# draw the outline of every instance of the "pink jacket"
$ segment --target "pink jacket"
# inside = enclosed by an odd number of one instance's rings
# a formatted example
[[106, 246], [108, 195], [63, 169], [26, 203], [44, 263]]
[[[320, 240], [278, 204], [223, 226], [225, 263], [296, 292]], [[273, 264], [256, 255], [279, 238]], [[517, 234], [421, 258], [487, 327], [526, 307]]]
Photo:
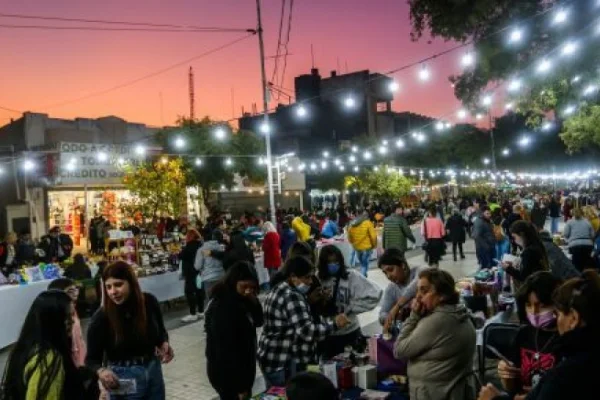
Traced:
[[[421, 233], [425, 239], [442, 239], [445, 235], [445, 231], [443, 223], [441, 219], [437, 218], [427, 217], [424, 223], [421, 228]], [[425, 233], [425, 229], [424, 227], [427, 223], [426, 236]]]

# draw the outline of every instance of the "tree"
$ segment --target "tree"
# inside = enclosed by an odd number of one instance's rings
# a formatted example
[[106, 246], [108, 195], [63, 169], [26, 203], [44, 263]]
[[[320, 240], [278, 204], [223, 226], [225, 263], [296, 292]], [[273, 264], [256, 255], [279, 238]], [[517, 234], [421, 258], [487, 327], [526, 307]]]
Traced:
[[126, 166], [123, 182], [133, 196], [132, 202], [124, 208], [131, 217], [137, 212], [141, 212], [144, 217], [153, 217], [160, 213], [164, 213], [171, 216], [177, 217], [181, 215], [186, 201], [186, 172], [183, 161], [179, 159], [172, 159], [165, 163], [161, 161], [145, 163], [138, 166]]
[[[185, 146], [181, 151], [186, 171], [186, 181], [189, 186], [199, 186], [204, 204], [209, 207], [209, 191], [218, 190], [222, 185], [230, 189], [233, 185], [235, 173], [254, 182], [264, 183], [266, 175], [266, 168], [258, 164], [258, 156], [264, 154], [264, 141], [257, 135], [249, 131], [235, 131], [226, 125], [212, 121], [208, 118], [199, 121], [182, 118], [177, 123], [178, 127], [162, 130], [159, 135], [160, 141], [164, 148], [173, 148], [174, 142], [179, 138], [185, 138]], [[231, 158], [231, 165], [226, 164], [227, 158]], [[196, 165], [197, 158], [201, 161], [201, 165]]]
[[[584, 84], [597, 78], [597, 66], [600, 60], [600, 46], [589, 40], [597, 27], [595, 1], [576, 1], [568, 3], [568, 21], [559, 27], [552, 26], [551, 20], [560, 3], [556, 0], [488, 0], [466, 1], [440, 0], [409, 0], [413, 40], [418, 40], [427, 33], [432, 36], [464, 43], [471, 40], [477, 56], [477, 63], [474, 68], [449, 78], [455, 87], [455, 96], [471, 109], [479, 109], [482, 94], [499, 83], [515, 76], [523, 77], [526, 88], [517, 100], [519, 112], [528, 117], [527, 122], [532, 126], [538, 126], [544, 118], [553, 113], [561, 118], [561, 111], [569, 104], [579, 104]], [[586, 130], [584, 135], [565, 134], [561, 137], [571, 151], [581, 148], [580, 144], [593, 142], [600, 131], [600, 126], [593, 127], [589, 122], [583, 124], [593, 129]], [[578, 39], [580, 47], [574, 57], [560, 59], [556, 57], [564, 40], [570, 37]], [[541, 58], [550, 53], [554, 63], [551, 73], [541, 79], [533, 76]], [[523, 42], [509, 45], [507, 37], [510, 27], [522, 26], [526, 32]], [[581, 76], [580, 82], [572, 80], [575, 75]]]
[[573, 117], [565, 121], [563, 133], [561, 133], [561, 137], [567, 144], [570, 152], [579, 151], [588, 145], [590, 141], [591, 141], [600, 147], [600, 106], [596, 105], [584, 107]]
[[410, 179], [394, 171], [388, 171], [387, 166], [382, 166], [375, 170], [365, 170], [360, 176], [359, 181], [359, 185], [362, 190], [373, 199], [384, 202], [394, 202], [399, 201], [401, 197], [406, 196], [411, 193], [414, 182]]

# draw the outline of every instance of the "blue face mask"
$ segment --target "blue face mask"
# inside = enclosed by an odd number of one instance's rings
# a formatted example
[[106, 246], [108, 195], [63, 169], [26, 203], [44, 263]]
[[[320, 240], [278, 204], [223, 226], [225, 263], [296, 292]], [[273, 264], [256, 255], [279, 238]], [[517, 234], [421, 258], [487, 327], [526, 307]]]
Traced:
[[330, 275], [337, 275], [340, 269], [340, 264], [338, 263], [330, 263], [326, 266], [328, 267], [328, 271]]
[[295, 288], [300, 292], [303, 294], [307, 294], [310, 289], [310, 286], [303, 283], [301, 283], [295, 286]]

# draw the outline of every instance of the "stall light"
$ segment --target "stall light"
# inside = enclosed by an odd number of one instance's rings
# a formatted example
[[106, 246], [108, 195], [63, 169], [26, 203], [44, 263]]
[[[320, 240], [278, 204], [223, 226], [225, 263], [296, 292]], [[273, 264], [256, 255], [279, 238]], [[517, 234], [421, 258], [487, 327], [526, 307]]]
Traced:
[[30, 171], [34, 169], [35, 169], [36, 165], [33, 160], [26, 159], [23, 163], [23, 169], [26, 171]]
[[299, 171], [303, 171], [306, 167], [306, 164], [303, 163], [299, 165], [298, 168]]
[[119, 157], [117, 161], [119, 165], [124, 165], [125, 163], [125, 162], [124, 158], [120, 157]]
[[68, 163], [65, 167], [66, 170], [71, 172], [75, 170], [76, 167], [77, 166], [71, 163]]
[[321, 168], [323, 169], [327, 169], [328, 165], [326, 161], [322, 161], [321, 164]]

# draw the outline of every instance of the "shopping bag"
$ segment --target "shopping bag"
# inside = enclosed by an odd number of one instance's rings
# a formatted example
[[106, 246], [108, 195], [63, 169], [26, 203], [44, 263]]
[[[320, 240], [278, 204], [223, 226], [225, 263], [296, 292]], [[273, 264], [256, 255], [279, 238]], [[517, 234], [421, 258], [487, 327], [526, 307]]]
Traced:
[[369, 353], [371, 362], [377, 365], [377, 369], [380, 376], [385, 375], [406, 375], [407, 371], [407, 360], [400, 360], [395, 358], [393, 350], [396, 338], [393, 338], [389, 340], [384, 339], [383, 336], [378, 335], [369, 338]]
[[196, 277], [196, 285], [197, 289], [202, 289], [202, 280], [200, 272]]

